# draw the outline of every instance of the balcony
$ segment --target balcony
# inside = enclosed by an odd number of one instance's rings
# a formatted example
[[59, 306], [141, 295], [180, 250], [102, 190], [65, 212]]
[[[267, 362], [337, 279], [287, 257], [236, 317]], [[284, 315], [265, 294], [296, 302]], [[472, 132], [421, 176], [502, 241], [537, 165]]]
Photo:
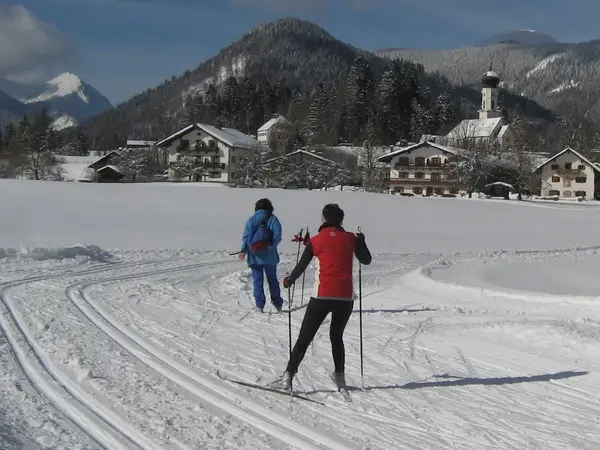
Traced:
[[226, 164], [224, 163], [209, 162], [205, 162], [199, 166], [203, 168], [203, 169], [212, 171], [225, 170]]
[[447, 185], [453, 182], [453, 180], [447, 178], [443, 178], [438, 180], [426, 179], [404, 178], [390, 178], [390, 184], [395, 184], [418, 185], [424, 185], [422, 186], [431, 185]]
[[194, 151], [195, 151], [199, 153], [218, 153], [219, 149], [217, 145], [215, 144], [213, 140], [210, 144], [206, 144], [206, 143], [202, 141], [198, 141], [194, 146]]

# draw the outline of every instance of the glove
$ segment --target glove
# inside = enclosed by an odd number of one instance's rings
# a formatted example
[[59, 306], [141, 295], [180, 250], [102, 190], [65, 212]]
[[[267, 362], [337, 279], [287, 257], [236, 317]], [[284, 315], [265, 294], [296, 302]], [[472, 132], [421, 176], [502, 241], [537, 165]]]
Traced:
[[363, 233], [359, 232], [357, 234], [356, 232], [356, 236], [357, 240], [359, 240], [363, 242], [365, 241], [365, 235]]
[[290, 280], [289, 276], [286, 276], [283, 281], [283, 285], [286, 289], [291, 287], [294, 283]]
[[239, 255], [239, 259], [242, 260], [244, 260], [246, 258], [246, 254], [245, 252], [241, 252]]

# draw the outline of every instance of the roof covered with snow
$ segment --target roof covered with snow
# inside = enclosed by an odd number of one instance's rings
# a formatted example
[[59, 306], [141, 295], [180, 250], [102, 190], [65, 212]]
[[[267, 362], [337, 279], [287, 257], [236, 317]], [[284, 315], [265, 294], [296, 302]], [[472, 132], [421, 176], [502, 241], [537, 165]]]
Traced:
[[274, 126], [278, 124], [287, 125], [291, 125], [291, 122], [287, 120], [284, 116], [278, 115], [277, 116], [272, 118], [268, 121], [262, 126], [258, 129], [258, 132], [262, 132], [267, 131]]
[[502, 117], [497, 118], [479, 119], [466, 119], [460, 122], [446, 137], [452, 139], [479, 138], [488, 138], [497, 136], [504, 122]]
[[128, 139], [126, 143], [126, 146], [137, 147], [148, 147], [153, 146], [156, 142], [157, 141], [141, 140], [134, 140]]
[[162, 147], [183, 136], [193, 130], [196, 129], [203, 131], [215, 139], [231, 147], [253, 150], [261, 147], [261, 144], [254, 138], [234, 129], [228, 128], [221, 128], [221, 129], [211, 125], [200, 123], [195, 123], [184, 128], [162, 140], [155, 144], [158, 147]]
[[568, 147], [563, 150], [555, 155], [549, 158], [545, 161], [538, 165], [534, 170], [535, 171], [548, 164], [563, 154], [569, 152], [573, 153], [575, 155], [595, 170], [600, 172], [600, 167], [595, 163], [590, 160], [577, 151], [569, 147]]
[[300, 149], [282, 156], [279, 156], [268, 160], [264, 163], [269, 163], [277, 160], [284, 159], [297, 155], [305, 155], [326, 163], [330, 164], [341, 165], [337, 162], [319, 155], [315, 153]]
[[380, 162], [391, 162], [392, 159], [397, 156], [410, 151], [425, 147], [430, 147], [435, 148], [445, 153], [456, 155], [460, 154], [462, 150], [454, 147], [446, 146], [432, 142], [428, 141], [424, 141], [410, 146], [401, 148], [393, 151], [377, 159]]

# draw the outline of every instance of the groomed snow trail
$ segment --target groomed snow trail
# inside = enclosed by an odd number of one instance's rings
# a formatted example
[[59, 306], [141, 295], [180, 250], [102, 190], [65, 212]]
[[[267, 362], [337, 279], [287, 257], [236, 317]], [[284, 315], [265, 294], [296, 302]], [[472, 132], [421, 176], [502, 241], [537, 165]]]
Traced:
[[[32, 385], [85, 433], [81, 448], [194, 448], [467, 449], [535, 449], [594, 448], [600, 440], [600, 375], [600, 304], [591, 298], [556, 296], [514, 290], [505, 292], [462, 280], [456, 266], [502, 271], [502, 265], [552, 263], [550, 267], [599, 254], [597, 248], [569, 250], [441, 255], [375, 255], [373, 265], [363, 268], [365, 389], [360, 389], [358, 310], [346, 330], [347, 372], [353, 403], [346, 403], [334, 388], [328, 374], [332, 370], [327, 319], [303, 361], [295, 385], [298, 392], [323, 402], [322, 406], [224, 382], [215, 375], [216, 371], [251, 382], [268, 382], [284, 369], [288, 354], [287, 314], [254, 314], [248, 269], [234, 258], [215, 253], [146, 252], [142, 255], [123, 252], [120, 263], [96, 263], [85, 269], [76, 264], [40, 263], [39, 274], [15, 279], [2, 290], [2, 329]], [[298, 284], [292, 314], [293, 339], [297, 335], [305, 309]], [[292, 258], [283, 258], [280, 275], [291, 269]], [[306, 301], [312, 287], [312, 268], [306, 276]]]

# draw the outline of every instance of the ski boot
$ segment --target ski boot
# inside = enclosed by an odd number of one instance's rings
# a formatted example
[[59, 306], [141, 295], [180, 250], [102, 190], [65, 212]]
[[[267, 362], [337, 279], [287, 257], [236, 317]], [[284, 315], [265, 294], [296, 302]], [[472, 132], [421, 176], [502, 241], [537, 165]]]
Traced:
[[346, 389], [345, 375], [344, 372], [334, 372], [331, 374], [331, 378], [335, 384], [338, 390], [341, 389]]
[[291, 389], [293, 375], [288, 372], [284, 372], [283, 374], [274, 381], [268, 385], [269, 388], [286, 391], [290, 391]]

